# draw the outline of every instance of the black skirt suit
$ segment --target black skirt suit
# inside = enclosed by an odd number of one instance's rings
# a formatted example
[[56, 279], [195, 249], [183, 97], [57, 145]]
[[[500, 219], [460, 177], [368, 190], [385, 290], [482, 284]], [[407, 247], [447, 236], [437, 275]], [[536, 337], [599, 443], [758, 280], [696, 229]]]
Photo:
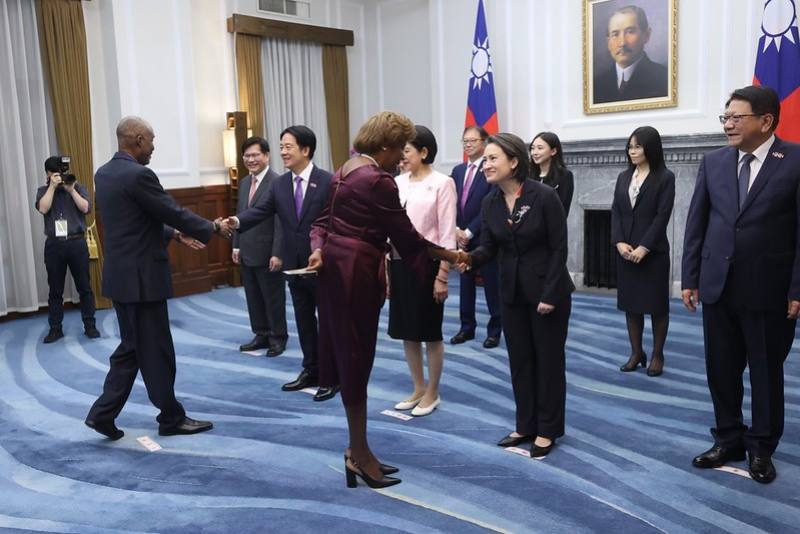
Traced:
[[639, 264], [635, 264], [617, 255], [617, 291], [618, 309], [628, 313], [645, 314], [660, 314], [668, 312], [670, 289], [670, 245], [666, 233], [667, 225], [673, 209], [675, 193], [675, 178], [672, 172], [665, 168], [657, 171], [651, 170], [641, 186], [635, 205], [632, 207], [628, 191], [632, 179], [633, 169], [621, 172], [617, 180], [612, 207], [611, 241], [614, 246], [620, 242], [625, 242], [636, 248], [641, 245], [650, 251]]
[[[553, 439], [563, 435], [566, 390], [565, 373], [565, 344], [571, 305], [571, 294], [575, 289], [566, 267], [567, 253], [567, 229], [565, 213], [560, 199], [553, 188], [529, 179], [524, 184], [512, 212], [508, 210], [501, 190], [493, 191], [484, 198], [482, 205], [481, 245], [472, 252], [473, 267], [477, 267], [498, 256], [503, 328], [507, 342], [516, 409], [516, 431], [524, 435], [537, 435]], [[536, 311], [540, 301], [556, 307], [550, 314], [541, 315]]]

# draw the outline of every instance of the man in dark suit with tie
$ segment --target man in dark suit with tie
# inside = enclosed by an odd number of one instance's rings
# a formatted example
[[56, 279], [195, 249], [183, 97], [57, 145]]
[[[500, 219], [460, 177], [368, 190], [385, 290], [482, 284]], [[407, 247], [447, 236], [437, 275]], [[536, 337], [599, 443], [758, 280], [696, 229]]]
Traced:
[[[305, 126], [297, 125], [286, 128], [281, 134], [280, 152], [284, 165], [289, 171], [277, 178], [267, 194], [256, 200], [252, 207], [231, 218], [232, 224], [245, 233], [265, 219], [276, 215], [280, 222], [283, 234], [281, 257], [285, 270], [291, 270], [306, 267], [311, 251], [309, 234], [311, 225], [318, 216], [328, 199], [332, 174], [315, 166], [312, 161], [316, 146], [316, 137], [312, 130]], [[283, 391], [292, 391], [318, 385], [318, 335], [316, 289], [316, 276], [287, 275], [290, 289], [299, 339], [303, 355], [303, 368], [296, 380], [283, 385]], [[338, 388], [322, 386], [314, 396], [314, 401], [323, 401], [334, 397]]]
[[[240, 346], [240, 351], [253, 351], [266, 348], [268, 357], [277, 356], [284, 352], [288, 336], [285, 312], [285, 291], [280, 254], [281, 246], [281, 228], [278, 220], [270, 215], [248, 230], [236, 232], [233, 238], [232, 261], [240, 267], [251, 327], [255, 336], [250, 342]], [[240, 181], [237, 211], [244, 211], [265, 196], [278, 176], [269, 166], [270, 151], [268, 141], [260, 137], [250, 137], [241, 145], [244, 164], [251, 173]]]
[[614, 63], [612, 67], [597, 74], [594, 78], [593, 103], [602, 103], [668, 96], [668, 67], [651, 60], [643, 49], [652, 35], [645, 11], [637, 6], [626, 6], [614, 12], [609, 20], [607, 31], [607, 46]]
[[[489, 134], [480, 126], [465, 127], [462, 137], [463, 149], [469, 160], [454, 167], [451, 174], [456, 183], [457, 195], [457, 240], [460, 250], [472, 251], [480, 242], [481, 217], [481, 204], [483, 199], [493, 188], [487, 183], [482, 168], [484, 147]], [[496, 259], [492, 260], [481, 267], [480, 272], [484, 285], [484, 292], [490, 317], [487, 327], [487, 337], [482, 345], [487, 348], [498, 347], [501, 331], [501, 322], [499, 294], [499, 283]], [[475, 314], [476, 284], [474, 272], [468, 271], [460, 275], [460, 331], [450, 339], [451, 344], [460, 344], [474, 338], [477, 325]]]
[[154, 149], [154, 134], [149, 124], [138, 116], [121, 119], [116, 132], [119, 150], [110, 161], [98, 169], [95, 176], [95, 189], [98, 212], [104, 231], [105, 260], [103, 272], [102, 294], [113, 301], [119, 325], [121, 342], [110, 358], [110, 366], [101, 395], [91, 408], [85, 422], [90, 427], [113, 440], [121, 438], [123, 434], [114, 423], [129, 395], [140, 369], [151, 402], [161, 411], [158, 417], [160, 435], [191, 434], [212, 429], [212, 423], [190, 419], [174, 395], [176, 360], [170, 329], [166, 299], [171, 296], [171, 277], [167, 252], [167, 243], [173, 238], [193, 248], [202, 248], [214, 231], [231, 235], [226, 223], [208, 221], [177, 205], [173, 198], [165, 192], [154, 172], [147, 167]]
[[[800, 300], [800, 146], [777, 139], [773, 133], [779, 122], [780, 103], [777, 95], [771, 88], [751, 86], [734, 91], [726, 104], [725, 114], [720, 116], [730, 146], [706, 153], [700, 166], [685, 230], [682, 270], [682, 298], [690, 312], [702, 301], [707, 376], [715, 413], [714, 447], [693, 459], [694, 467], [710, 468], [745, 459], [745, 451], [749, 451], [749, 473], [756, 482], [770, 483], [777, 474], [771, 459], [782, 434], [784, 421], [783, 363], [792, 345]], [[752, 420], [749, 428], [743, 424], [742, 408], [743, 392], [742, 376], [746, 365], [750, 368]]]

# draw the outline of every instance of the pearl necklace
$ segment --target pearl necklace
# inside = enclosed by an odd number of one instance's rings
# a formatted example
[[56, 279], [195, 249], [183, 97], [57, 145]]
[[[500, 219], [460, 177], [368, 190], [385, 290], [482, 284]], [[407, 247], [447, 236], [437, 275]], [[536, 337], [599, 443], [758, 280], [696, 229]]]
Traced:
[[376, 160], [371, 156], [367, 154], [361, 153], [358, 154], [358, 155], [367, 159], [371, 160], [374, 164], [376, 166], [380, 167], [380, 166]]

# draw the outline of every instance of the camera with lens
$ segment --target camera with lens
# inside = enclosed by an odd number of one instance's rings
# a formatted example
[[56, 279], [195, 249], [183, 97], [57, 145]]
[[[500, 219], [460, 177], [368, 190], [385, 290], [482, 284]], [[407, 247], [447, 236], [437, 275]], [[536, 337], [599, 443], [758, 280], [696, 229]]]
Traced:
[[71, 160], [69, 156], [63, 156], [60, 158], [59, 169], [59, 173], [62, 179], [62, 183], [67, 185], [71, 185], [75, 183], [77, 179], [74, 174], [69, 173], [69, 166]]

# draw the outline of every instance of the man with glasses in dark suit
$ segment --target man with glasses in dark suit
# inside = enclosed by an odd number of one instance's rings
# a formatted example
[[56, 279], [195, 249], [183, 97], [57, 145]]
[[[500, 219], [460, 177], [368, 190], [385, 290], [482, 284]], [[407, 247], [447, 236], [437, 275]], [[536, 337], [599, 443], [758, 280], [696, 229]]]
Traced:
[[[470, 251], [477, 247], [480, 240], [481, 218], [481, 204], [483, 199], [493, 188], [487, 183], [482, 169], [483, 155], [488, 134], [485, 129], [479, 126], [468, 126], [462, 134], [462, 144], [467, 161], [454, 167], [451, 174], [456, 183], [457, 195], [457, 242], [459, 249]], [[484, 348], [493, 348], [498, 346], [501, 332], [501, 321], [499, 295], [499, 281], [496, 261], [494, 260], [482, 266], [480, 272], [484, 287], [484, 292], [490, 317], [487, 327], [487, 336], [483, 343]], [[470, 271], [460, 274], [460, 331], [450, 339], [451, 344], [459, 344], [474, 339], [477, 326], [475, 307], [476, 291], [476, 273]]]

